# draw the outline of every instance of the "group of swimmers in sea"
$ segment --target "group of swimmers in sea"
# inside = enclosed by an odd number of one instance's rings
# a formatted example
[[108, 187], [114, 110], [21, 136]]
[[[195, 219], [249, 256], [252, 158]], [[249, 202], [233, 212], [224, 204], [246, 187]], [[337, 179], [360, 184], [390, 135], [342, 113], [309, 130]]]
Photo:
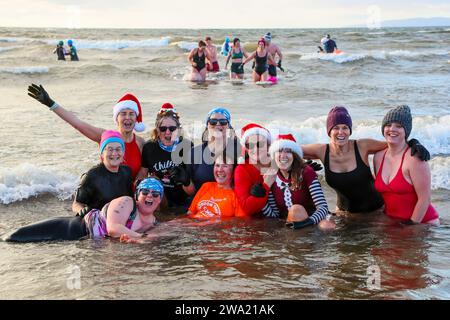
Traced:
[[66, 56], [69, 55], [71, 61], [79, 61], [77, 50], [73, 43], [73, 40], [67, 40], [68, 48], [67, 50], [64, 46], [64, 41], [60, 40], [62, 41], [59, 41], [56, 47], [53, 52], [53, 54], [57, 54], [57, 60], [66, 60]]
[[[268, 82], [277, 83], [277, 68], [283, 71], [282, 62], [283, 56], [278, 45], [272, 42], [272, 36], [270, 32], [259, 39], [256, 50], [249, 54], [242, 46], [239, 38], [234, 38], [231, 45], [229, 38], [226, 38], [222, 48], [221, 53], [226, 56], [225, 70], [227, 70], [229, 61], [231, 60], [230, 79], [238, 79], [242, 80], [244, 76], [244, 65], [248, 62], [252, 60], [254, 61], [252, 76], [254, 82]], [[205, 81], [208, 72], [219, 72], [218, 56], [216, 47], [212, 42], [211, 37], [206, 37], [205, 41], [201, 40], [196, 48], [192, 49], [188, 56], [188, 60], [192, 67], [190, 78], [191, 81], [201, 82]]]
[[[363, 214], [383, 210], [386, 215], [399, 221], [403, 225], [428, 224], [439, 225], [439, 216], [431, 202], [431, 180], [429, 164], [430, 154], [416, 139], [410, 139], [412, 120], [410, 108], [404, 104], [389, 110], [382, 120], [381, 131], [385, 141], [370, 139], [350, 139], [352, 132], [352, 118], [344, 106], [334, 106], [328, 113], [325, 129], [330, 139], [328, 144], [302, 144], [290, 133], [275, 133], [256, 123], [248, 123], [241, 130], [239, 138], [232, 125], [232, 117], [227, 109], [219, 107], [211, 109], [206, 116], [201, 144], [195, 145], [184, 136], [179, 111], [170, 103], [163, 104], [158, 112], [148, 141], [134, 133], [145, 131], [140, 102], [134, 95], [127, 93], [113, 106], [113, 117], [118, 130], [106, 130], [86, 123], [51, 99], [42, 85], [31, 84], [28, 88], [28, 94], [44, 105], [86, 137], [98, 143], [101, 162], [82, 175], [72, 206], [74, 216], [55, 218], [20, 228], [8, 237], [6, 241], [25, 242], [107, 237], [118, 238], [124, 242], [142, 242], [151, 237], [152, 230], [158, 223], [154, 212], [169, 213], [180, 212], [182, 217], [213, 223], [229, 217], [259, 217], [283, 219], [290, 228], [297, 229], [316, 226], [323, 230], [332, 230], [336, 227], [333, 215], [346, 212]], [[337, 193], [337, 206], [335, 212], [330, 212], [316, 172], [322, 165], [309, 160], [319, 159], [324, 167], [326, 183]], [[370, 170], [369, 155], [373, 155], [374, 175]]]

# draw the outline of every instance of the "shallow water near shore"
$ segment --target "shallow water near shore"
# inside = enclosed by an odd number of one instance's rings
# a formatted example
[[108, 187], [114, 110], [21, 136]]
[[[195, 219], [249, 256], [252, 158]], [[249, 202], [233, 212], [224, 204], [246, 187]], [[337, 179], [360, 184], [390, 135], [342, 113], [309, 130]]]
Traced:
[[[450, 129], [450, 52], [449, 27], [437, 28], [344, 29], [272, 30], [273, 41], [282, 47], [284, 73], [279, 72], [279, 84], [268, 87], [253, 85], [247, 68], [244, 83], [237, 85], [228, 80], [226, 72], [208, 76], [208, 83], [197, 84], [182, 80], [189, 71], [187, 60], [188, 49], [207, 33], [219, 47], [225, 36], [239, 36], [247, 50], [254, 48], [254, 41], [269, 30], [172, 30], [28, 29], [0, 28], [0, 112], [2, 116], [0, 158], [0, 238], [23, 225], [51, 217], [71, 215], [71, 197], [81, 174], [98, 162], [97, 144], [89, 141], [26, 94], [26, 88], [31, 82], [43, 84], [53, 99], [89, 123], [104, 128], [115, 128], [111, 108], [125, 92], [133, 92], [141, 101], [146, 129], [142, 136], [148, 140], [157, 111], [163, 102], [171, 102], [178, 109], [186, 135], [197, 142], [201, 135], [206, 114], [212, 107], [223, 106], [231, 111], [233, 127], [238, 131], [248, 122], [256, 122], [268, 127], [292, 130], [300, 143], [327, 142], [326, 115], [332, 105], [346, 105], [353, 118], [353, 137], [382, 139], [380, 128], [382, 117], [394, 105], [409, 104], [414, 116], [412, 136], [420, 140], [431, 152], [432, 200], [441, 217], [441, 227], [420, 226], [404, 227], [380, 213], [336, 217], [337, 231], [323, 232], [315, 228], [294, 231], [284, 227], [283, 221], [258, 219], [231, 219], [215, 225], [193, 226], [182, 220], [160, 225], [153, 231], [161, 236], [144, 245], [128, 245], [112, 240], [27, 244], [0, 243], [0, 299], [359, 299], [450, 299]], [[80, 63], [58, 62], [51, 53], [57, 40], [72, 38], [78, 49]], [[339, 56], [324, 56], [317, 54], [317, 43], [328, 30], [344, 54]], [[334, 208], [337, 195], [323, 182], [329, 207]], [[373, 270], [380, 270], [380, 286], [370, 278]], [[219, 62], [222, 69], [226, 59], [221, 55]]]

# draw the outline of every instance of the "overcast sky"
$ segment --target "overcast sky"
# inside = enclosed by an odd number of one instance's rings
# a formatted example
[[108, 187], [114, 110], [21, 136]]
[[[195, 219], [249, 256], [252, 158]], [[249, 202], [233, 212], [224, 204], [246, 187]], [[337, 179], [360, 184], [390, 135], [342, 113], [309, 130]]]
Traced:
[[[372, 1], [340, 0], [331, 1], [313, 0], [214, 0], [209, 2], [198, 0], [96, 0], [0, 0], [0, 26], [41, 27], [120, 28], [262, 28], [302, 28], [341, 27], [355, 25], [375, 24], [380, 20], [391, 20], [422, 17], [450, 17], [450, 0], [376, 0]], [[211, 5], [202, 5], [207, 2]]]

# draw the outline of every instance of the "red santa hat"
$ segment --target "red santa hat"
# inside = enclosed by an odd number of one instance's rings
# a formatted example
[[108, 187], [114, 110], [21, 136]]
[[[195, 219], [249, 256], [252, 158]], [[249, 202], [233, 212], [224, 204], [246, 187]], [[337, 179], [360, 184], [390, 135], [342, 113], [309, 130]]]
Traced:
[[133, 110], [136, 114], [137, 118], [135, 125], [134, 130], [138, 132], [141, 132], [145, 130], [145, 126], [142, 121], [142, 112], [140, 103], [138, 99], [131, 93], [127, 93], [121, 98], [117, 102], [113, 109], [113, 119], [117, 124], [117, 116], [122, 110], [129, 109]]
[[297, 154], [300, 158], [303, 158], [303, 154], [302, 150], [300, 146], [296, 141], [292, 134], [279, 134], [276, 139], [271, 145], [269, 149], [269, 154], [270, 152], [271, 157], [273, 157], [275, 152], [279, 151], [279, 150], [287, 148], [292, 150], [292, 152]]
[[251, 123], [244, 126], [241, 130], [241, 140], [244, 144], [245, 143], [249, 136], [257, 134], [263, 136], [267, 139], [270, 144], [271, 140], [271, 135], [269, 131], [265, 128], [257, 124]]
[[177, 111], [176, 110], [171, 103], [165, 102], [167, 103], [164, 103], [161, 107], [159, 111], [159, 113], [170, 112], [170, 111], [176, 114], [177, 114]]

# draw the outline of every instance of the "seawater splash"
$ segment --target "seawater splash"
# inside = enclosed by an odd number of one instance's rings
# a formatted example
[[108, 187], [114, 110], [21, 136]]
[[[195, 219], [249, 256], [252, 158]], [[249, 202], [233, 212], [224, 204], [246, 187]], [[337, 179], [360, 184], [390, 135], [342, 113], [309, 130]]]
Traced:
[[[88, 49], [111, 50], [116, 50], [130, 48], [138, 48], [159, 47], [163, 47], [168, 46], [170, 41], [170, 37], [164, 37], [160, 39], [129, 40], [125, 40], [121, 39], [115, 40], [102, 40], [74, 39], [74, 45], [79, 49]], [[45, 43], [53, 45], [56, 45], [57, 40], [45, 40]]]
[[49, 72], [49, 68], [45, 66], [40, 66], [42, 67], [0, 67], [0, 73], [4, 73], [23, 74], [38, 74], [47, 73]]
[[31, 164], [22, 164], [16, 167], [0, 169], [0, 204], [8, 204], [44, 194], [54, 194], [61, 200], [69, 199], [73, 193], [77, 185], [79, 178], [65, 173], [57, 173], [54, 169], [38, 167]]

